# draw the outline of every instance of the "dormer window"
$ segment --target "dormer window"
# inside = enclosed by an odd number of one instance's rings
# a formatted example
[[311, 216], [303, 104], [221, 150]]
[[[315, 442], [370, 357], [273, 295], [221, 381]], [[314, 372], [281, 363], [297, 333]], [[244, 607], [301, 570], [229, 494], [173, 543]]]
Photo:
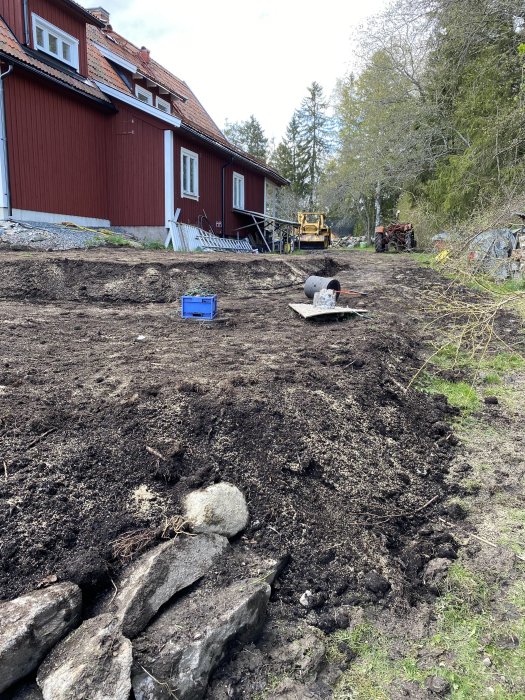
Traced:
[[156, 99], [156, 107], [160, 110], [168, 114], [172, 113], [171, 112], [171, 103], [157, 96]]
[[70, 67], [78, 71], [79, 67], [79, 40], [61, 30], [32, 12], [33, 43], [34, 48], [47, 54]]
[[136, 95], [139, 100], [140, 101], [146, 104], [153, 106], [153, 94], [149, 91], [137, 85], [136, 88]]

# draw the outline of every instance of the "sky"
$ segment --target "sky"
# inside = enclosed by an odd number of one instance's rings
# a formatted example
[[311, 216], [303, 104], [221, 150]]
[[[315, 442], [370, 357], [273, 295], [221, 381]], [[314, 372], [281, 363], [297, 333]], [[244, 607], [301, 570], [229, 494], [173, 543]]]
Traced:
[[[295, 109], [299, 107], [309, 85], [315, 80], [323, 87], [325, 96], [330, 98], [337, 81], [356, 66], [355, 45], [352, 41], [357, 28], [367, 17], [381, 10], [386, 0], [368, 0], [362, 3], [346, 0], [268, 0], [261, 2], [250, 0], [184, 0], [178, 3], [167, 0], [98, 0], [108, 12], [113, 29], [138, 46], [146, 45], [154, 59], [187, 83], [221, 130], [229, 122], [245, 121], [253, 114], [262, 126], [266, 136], [277, 144], [282, 138]], [[97, 3], [81, 0], [83, 7], [95, 7]]]

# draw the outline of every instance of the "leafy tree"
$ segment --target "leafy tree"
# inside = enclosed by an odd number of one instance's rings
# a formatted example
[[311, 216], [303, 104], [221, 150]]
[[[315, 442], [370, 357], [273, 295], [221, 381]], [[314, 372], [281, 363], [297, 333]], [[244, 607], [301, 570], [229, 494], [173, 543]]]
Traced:
[[349, 76], [340, 82], [336, 110], [338, 123], [339, 149], [322, 183], [323, 196], [343, 215], [370, 220], [370, 202], [386, 218], [397, 205], [397, 199], [406, 195], [425, 211], [432, 210], [433, 221], [440, 215], [442, 223], [469, 215], [472, 209], [507, 191], [523, 187], [525, 176], [525, 88], [524, 4], [518, 0], [396, 0], [367, 25], [360, 37], [360, 50], [363, 60], [359, 77]]
[[427, 74], [428, 91], [440, 105], [440, 118], [449, 146], [450, 155], [437, 165], [433, 178], [429, 179], [422, 191], [435, 208], [442, 208], [447, 215], [454, 218], [467, 216], [472, 209], [509, 184], [517, 173], [521, 179], [525, 149], [524, 116], [521, 101], [523, 61], [520, 54], [521, 35], [516, 30], [518, 18], [523, 20], [524, 5], [514, 0], [465, 0], [460, 3], [440, 2], [436, 14], [436, 26]]
[[[324, 197], [352, 209], [355, 216], [366, 218], [368, 231], [372, 222], [377, 225], [384, 214], [394, 207], [395, 201], [402, 191], [413, 186], [432, 166], [443, 152], [427, 107], [410, 78], [397, 70], [388, 51], [375, 52], [358, 80], [352, 75], [339, 83], [336, 110], [339, 126], [339, 151], [330, 173], [330, 180], [325, 179], [323, 187]], [[370, 215], [370, 202], [373, 202], [375, 211]]]
[[260, 124], [253, 114], [248, 120], [241, 122], [235, 122], [231, 123], [227, 121], [224, 130], [225, 136], [234, 144], [246, 152], [264, 162], [267, 162], [269, 143]]

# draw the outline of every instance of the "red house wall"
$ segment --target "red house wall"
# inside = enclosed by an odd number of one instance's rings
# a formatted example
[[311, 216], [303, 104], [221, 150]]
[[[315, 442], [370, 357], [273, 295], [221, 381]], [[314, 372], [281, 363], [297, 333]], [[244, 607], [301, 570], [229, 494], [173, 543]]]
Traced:
[[[69, 92], [27, 76], [17, 68], [4, 82], [11, 195], [11, 202], [14, 209], [107, 219], [115, 226], [165, 226], [164, 184], [164, 131], [169, 128], [167, 124], [123, 103], [117, 103], [118, 113], [105, 112]], [[222, 230], [215, 225], [222, 217], [222, 194], [221, 179], [225, 163], [225, 234], [232, 235], [237, 228], [252, 222], [247, 217], [233, 213], [233, 171], [245, 176], [245, 209], [264, 211], [264, 177], [225, 154], [187, 137], [178, 128], [174, 128], [174, 168], [175, 206], [181, 208], [180, 221], [197, 225], [200, 215], [206, 214], [218, 234]], [[199, 201], [181, 197], [181, 147], [199, 154]]]
[[86, 76], [88, 72], [86, 26], [85, 21], [77, 17], [61, 5], [54, 4], [48, 0], [28, 0], [29, 24], [29, 28], [31, 47], [34, 48], [33, 43], [33, 31], [31, 19], [31, 13], [33, 12], [62, 30], [79, 40], [79, 70], [80, 74]]
[[20, 43], [24, 44], [24, 33], [23, 12], [23, 8], [21, 0], [2, 0], [1, 9], [0, 13]]
[[11, 196], [12, 208], [99, 218], [107, 218], [108, 202], [108, 184], [105, 167], [106, 151], [106, 126], [110, 117], [101, 111], [91, 108], [89, 104], [49, 85], [24, 76], [20, 71], [15, 70], [4, 82]]
[[108, 183], [110, 190], [108, 216], [114, 226], [164, 226], [165, 220], [164, 193], [164, 127], [162, 123], [127, 105], [119, 103], [119, 112], [108, 119], [107, 160]]
[[[224, 171], [225, 183], [225, 235], [233, 234], [235, 228], [243, 226], [252, 221], [233, 212], [233, 171], [245, 176], [245, 208], [253, 211], [264, 212], [264, 177], [241, 165], [241, 161], [235, 160], [231, 165], [231, 159], [227, 154], [211, 150], [202, 144], [187, 137], [175, 129], [175, 206], [181, 208], [179, 221], [195, 225], [199, 224], [199, 216], [205, 213], [217, 233], [221, 234], [221, 229], [215, 227], [216, 221], [221, 221], [222, 211], [222, 173], [223, 165], [228, 164]], [[199, 201], [192, 200], [181, 195], [181, 147], [199, 154]]]

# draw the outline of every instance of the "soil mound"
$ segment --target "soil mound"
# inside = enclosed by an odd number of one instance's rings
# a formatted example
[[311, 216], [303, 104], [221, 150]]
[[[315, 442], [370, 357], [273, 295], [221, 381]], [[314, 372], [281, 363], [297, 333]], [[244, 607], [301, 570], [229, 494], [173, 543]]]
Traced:
[[[177, 259], [160, 273], [175, 280], [171, 289], [215, 281], [218, 287], [220, 316], [212, 323], [183, 321], [173, 304], [123, 304], [124, 296], [114, 297], [120, 304], [30, 303], [37, 267], [55, 263], [40, 255], [35, 262], [17, 261], [11, 256], [0, 264], [3, 290], [15, 275], [25, 291], [24, 302], [2, 301], [4, 360], [0, 370], [0, 427], [3, 452], [0, 509], [3, 526], [0, 553], [0, 592], [4, 600], [28, 590], [50, 576], [78, 581], [89, 597], [109, 584], [109, 576], [123, 564], [114, 557], [112, 544], [121, 533], [160, 525], [165, 518], [180, 511], [180, 500], [189, 490], [226, 479], [244, 491], [250, 508], [250, 525], [239, 542], [264, 555], [292, 555], [276, 591], [276, 614], [288, 617], [307, 616], [325, 630], [337, 624], [333, 609], [369, 600], [417, 597], [422, 567], [440, 543], [418, 536], [418, 529], [445, 494], [443, 480], [453, 448], [444, 417], [449, 410], [445, 402], [404, 388], [418, 365], [418, 338], [413, 309], [408, 316], [410, 289], [437, 283], [430, 271], [421, 271], [400, 258], [375, 258], [359, 254], [338, 257], [337, 263], [316, 255], [286, 263], [238, 257], [222, 267], [216, 259]], [[288, 302], [304, 301], [300, 285], [310, 273], [330, 274], [338, 267], [341, 284], [368, 290], [368, 319], [308, 324], [288, 310]], [[105, 261], [88, 256], [62, 259], [72, 281], [62, 287], [72, 300], [83, 284], [93, 290]], [[123, 263], [129, 268], [144, 264], [135, 258]], [[108, 270], [117, 264], [106, 250]], [[243, 576], [237, 568], [230, 573], [231, 580]], [[45, 297], [42, 279], [36, 297]]]
[[[32, 299], [93, 302], [128, 303], [163, 303], [176, 301], [189, 290], [198, 289], [233, 295], [288, 288], [300, 284], [310, 275], [320, 271], [319, 258], [311, 255], [292, 259], [246, 254], [224, 255], [193, 254], [182, 257], [160, 252], [93, 251], [70, 251], [63, 253], [5, 253], [0, 256], [0, 298], [23, 300]], [[321, 274], [330, 274], [340, 267], [330, 257], [321, 262]]]

